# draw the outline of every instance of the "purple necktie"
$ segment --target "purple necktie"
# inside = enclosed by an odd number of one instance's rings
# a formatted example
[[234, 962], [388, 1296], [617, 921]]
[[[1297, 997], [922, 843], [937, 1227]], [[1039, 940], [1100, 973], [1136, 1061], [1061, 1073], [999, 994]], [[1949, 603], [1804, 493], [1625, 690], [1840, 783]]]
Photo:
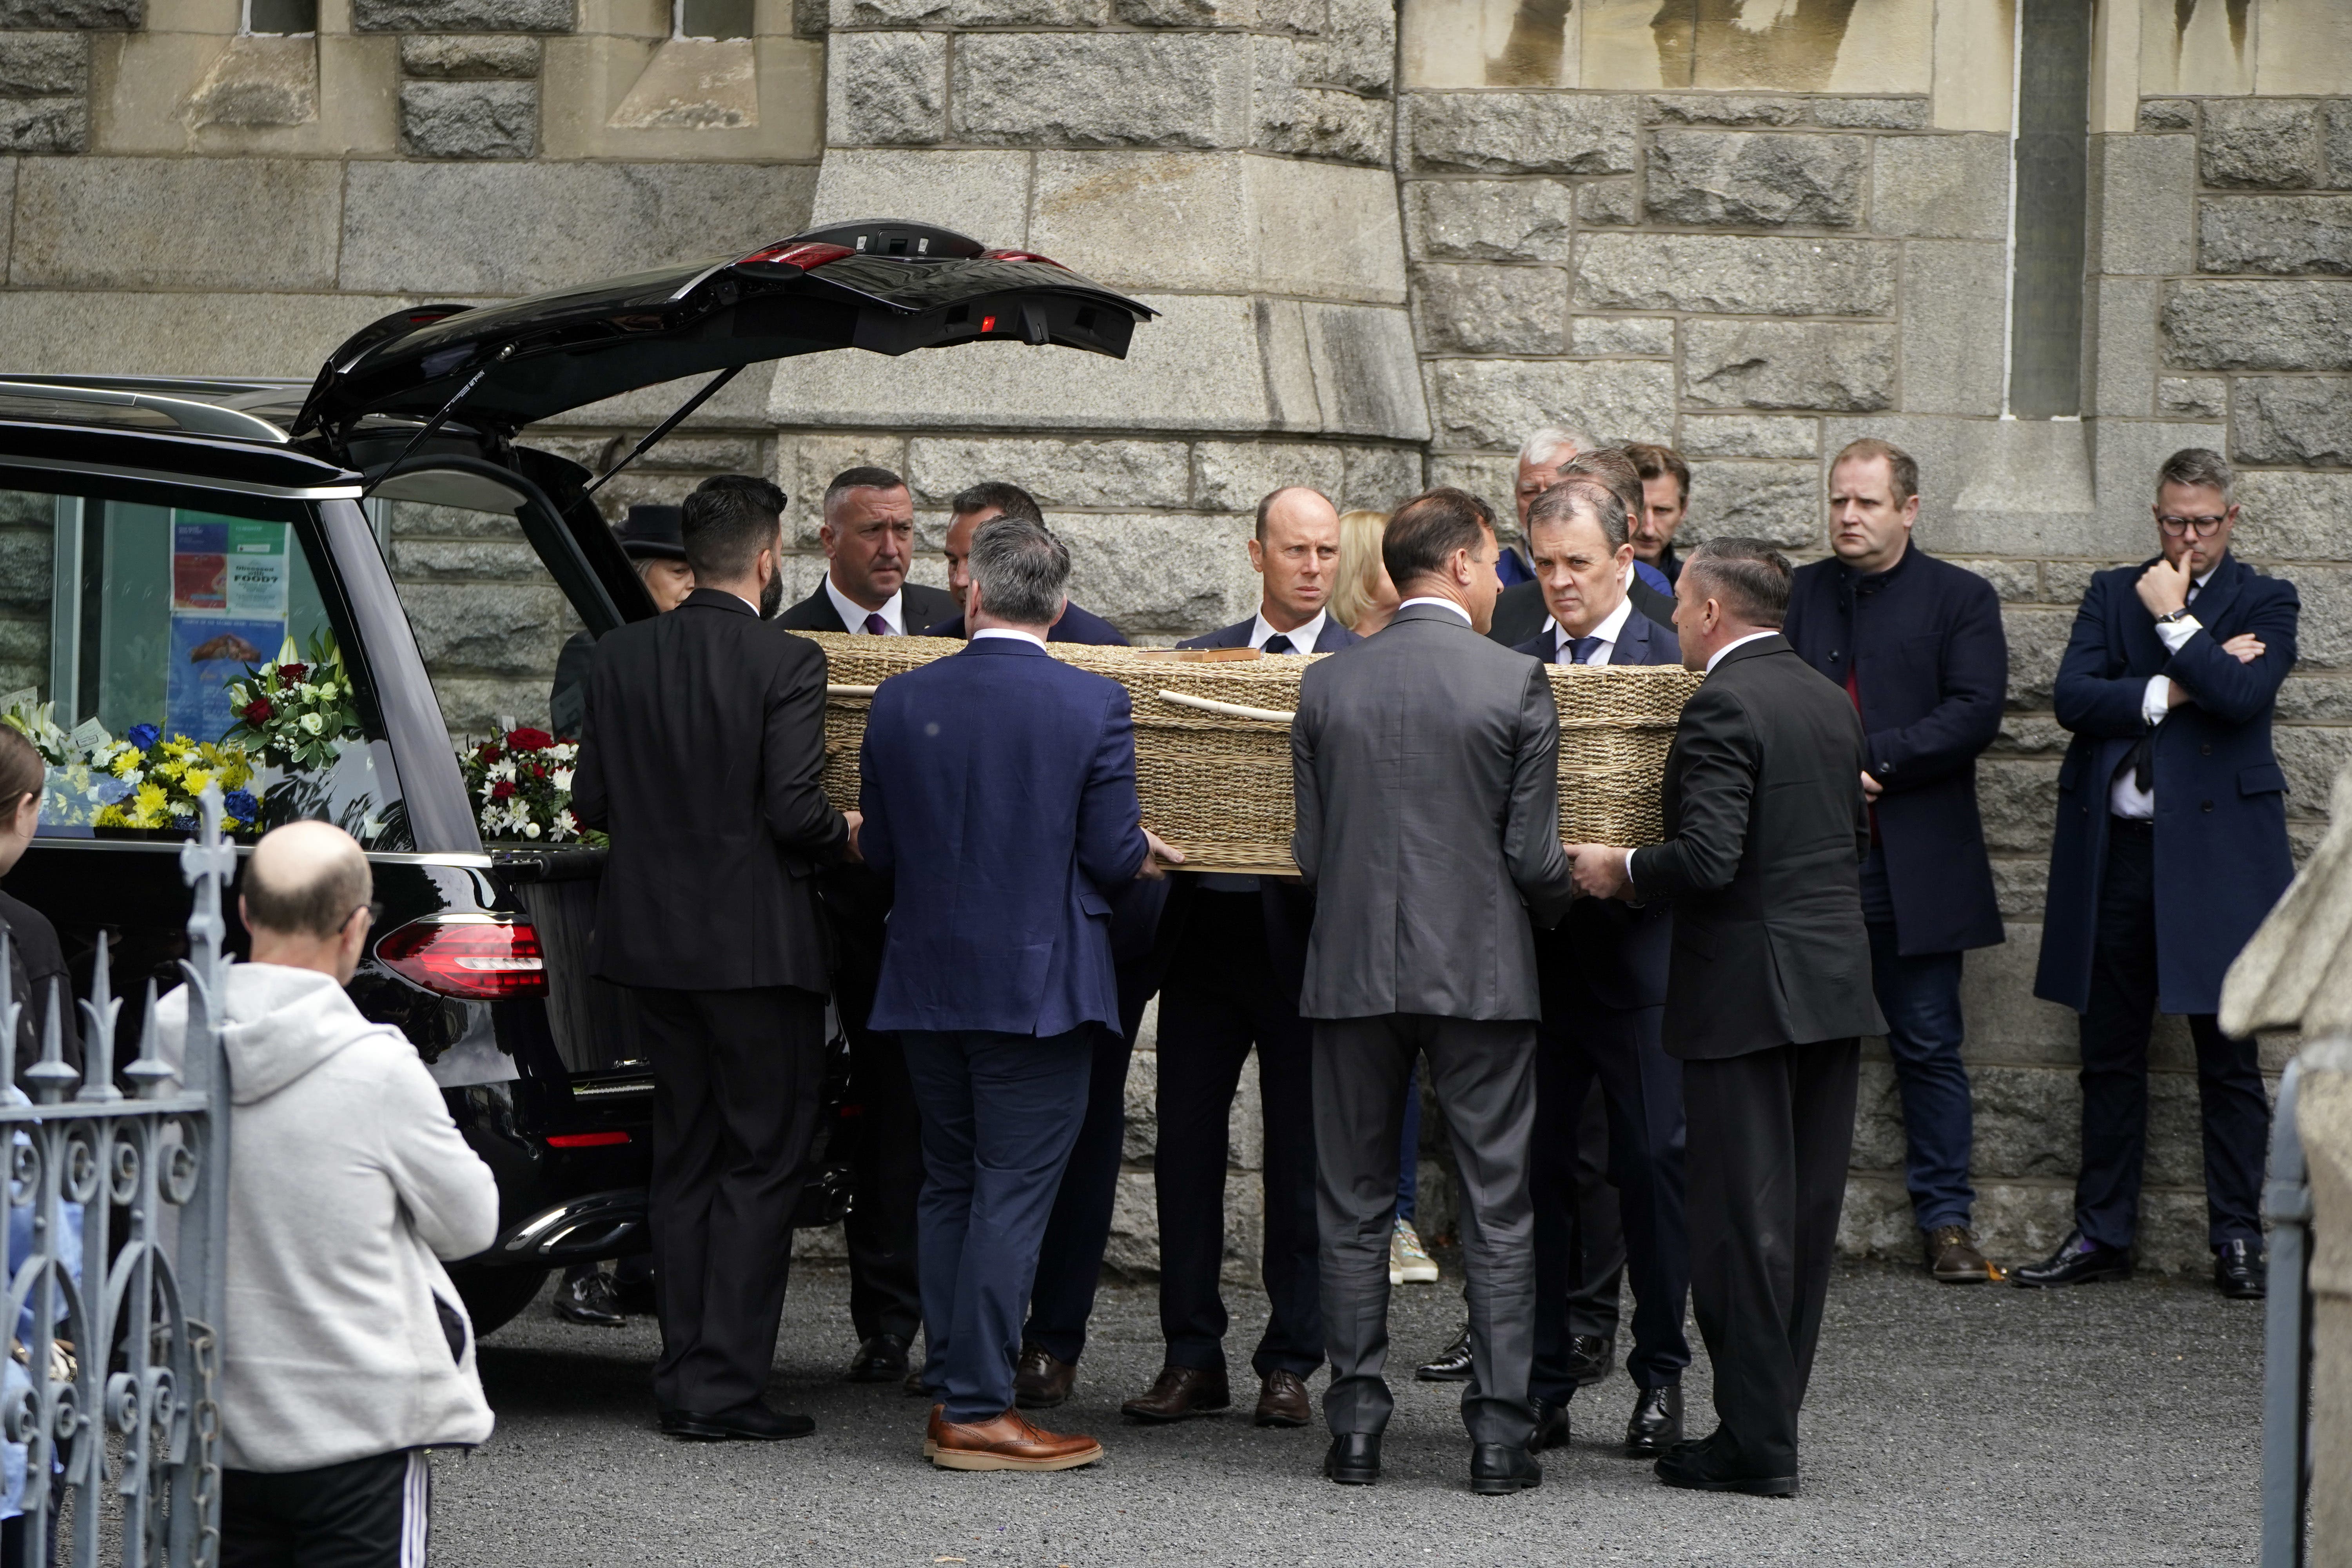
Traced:
[[869, 613], [866, 618], [863, 628], [866, 633], [877, 636], [890, 635], [891, 628], [885, 617], [878, 612]]

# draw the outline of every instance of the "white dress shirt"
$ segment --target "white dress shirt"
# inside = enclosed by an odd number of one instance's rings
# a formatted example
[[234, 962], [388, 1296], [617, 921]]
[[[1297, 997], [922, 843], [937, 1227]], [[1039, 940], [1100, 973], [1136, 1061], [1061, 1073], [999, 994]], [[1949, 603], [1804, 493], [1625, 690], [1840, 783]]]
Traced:
[[1780, 635], [1779, 629], [1775, 629], [1752, 633], [1735, 639], [1717, 650], [1708, 659], [1705, 673], [1710, 675], [1714, 669], [1729, 652], [1740, 647], [1765, 637]]
[[[2110, 784], [2110, 808], [2112, 815], [2137, 820], [2151, 820], [2156, 813], [2153, 790], [2139, 790], [2133, 771], [2120, 768]], [[2170, 679], [2159, 674], [2149, 679], [2143, 691], [2142, 716], [2152, 731], [2160, 725], [2170, 712]], [[2169, 653], [2177, 653], [2202, 626], [2192, 615], [2176, 621], [2157, 624], [2154, 628]], [[2210, 571], [2193, 582], [2187, 599], [2191, 605], [2210, 580]]]
[[973, 632], [970, 640], [974, 641], [989, 638], [1018, 639], [1032, 644], [1041, 651], [1045, 651], [1045, 641], [1031, 632], [1011, 627], [989, 627]]
[[[1622, 599], [1618, 606], [1588, 635], [1600, 639], [1591, 658], [1584, 661], [1589, 665], [1609, 666], [1613, 660], [1613, 650], [1633, 610], [1631, 599]], [[1575, 663], [1571, 646], [1577, 640], [1555, 622], [1552, 628], [1555, 640], [1555, 662], [1565, 665]]]
[[[868, 611], [850, 599], [838, 589], [828, 574], [824, 581], [824, 591], [847, 630], [852, 633], [865, 633]], [[903, 619], [903, 592], [894, 594], [877, 612], [888, 625], [888, 633], [875, 635], [907, 636]]]
[[1266, 642], [1277, 635], [1288, 637], [1294, 652], [1299, 654], [1312, 653], [1328, 618], [1328, 610], [1319, 611], [1307, 622], [1288, 632], [1280, 632], [1266, 621], [1262, 608], [1254, 619], [1248, 647], [1262, 650]]
[[1398, 606], [1398, 612], [1413, 605], [1424, 605], [1439, 606], [1457, 616], [1475, 628], [1475, 621], [1467, 610], [1450, 599], [1435, 596], [1418, 596], [1402, 600]]

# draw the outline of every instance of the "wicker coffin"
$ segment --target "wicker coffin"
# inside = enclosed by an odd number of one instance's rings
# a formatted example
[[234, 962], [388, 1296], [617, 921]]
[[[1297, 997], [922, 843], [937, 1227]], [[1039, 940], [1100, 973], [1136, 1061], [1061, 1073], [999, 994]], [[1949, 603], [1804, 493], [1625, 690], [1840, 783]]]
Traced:
[[[1129, 691], [1137, 731], [1138, 782], [1144, 823], [1186, 854], [1189, 866], [1204, 870], [1289, 874], [1293, 808], [1287, 714], [1295, 710], [1306, 657], [1182, 658], [1154, 651], [1054, 645], [1056, 658], [1119, 680]], [[1568, 841], [1639, 844], [1658, 837], [1658, 783], [1678, 713], [1699, 678], [1676, 668], [1554, 668], [1550, 674], [1562, 723], [1560, 825]], [[962, 647], [956, 639], [805, 633], [825, 648], [834, 691], [827, 707], [824, 788], [836, 807], [852, 807], [857, 799], [857, 754], [870, 698], [861, 689]], [[1186, 698], [1219, 705], [1217, 711], [1189, 706]]]

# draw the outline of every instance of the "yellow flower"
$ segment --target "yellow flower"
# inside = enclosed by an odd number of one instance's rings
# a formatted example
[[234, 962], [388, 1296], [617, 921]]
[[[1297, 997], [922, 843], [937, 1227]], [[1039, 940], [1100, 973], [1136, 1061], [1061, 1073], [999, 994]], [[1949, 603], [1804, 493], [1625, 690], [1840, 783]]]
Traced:
[[165, 807], [168, 798], [166, 790], [150, 782], [140, 786], [135, 794], [133, 810], [142, 817], [158, 817]]
[[110, 765], [110, 771], [117, 778], [128, 778], [138, 772], [144, 760], [142, 752], [134, 748], [127, 748], [115, 757]]
[[212, 774], [202, 768], [191, 766], [184, 774], [181, 783], [187, 795], [192, 798], [201, 795], [202, 792], [212, 780]]
[[174, 735], [160, 742], [160, 749], [166, 756], [173, 758], [184, 758], [195, 750], [194, 744], [181, 735]]

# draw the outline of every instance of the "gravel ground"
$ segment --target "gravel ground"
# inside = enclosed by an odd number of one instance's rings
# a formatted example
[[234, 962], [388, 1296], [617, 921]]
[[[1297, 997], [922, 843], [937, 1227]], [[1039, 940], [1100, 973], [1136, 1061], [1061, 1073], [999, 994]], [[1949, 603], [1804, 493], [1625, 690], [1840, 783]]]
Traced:
[[[1459, 1310], [1457, 1284], [1400, 1289], [1392, 1312], [1397, 1360], [1407, 1367], [1379, 1487], [1340, 1489], [1320, 1479], [1321, 1431], [1254, 1429], [1242, 1409], [1175, 1427], [1140, 1429], [1119, 1420], [1117, 1403], [1145, 1387], [1160, 1363], [1152, 1288], [1105, 1287], [1077, 1392], [1051, 1425], [1099, 1436], [1109, 1452], [1097, 1467], [1049, 1476], [936, 1472], [919, 1455], [925, 1405], [901, 1393], [838, 1380], [853, 1346], [842, 1272], [805, 1268], [795, 1276], [770, 1398], [818, 1419], [816, 1436], [789, 1444], [680, 1445], [657, 1436], [646, 1381], [656, 1337], [649, 1321], [606, 1331], [562, 1325], [542, 1300], [485, 1342], [479, 1358], [499, 1429], [481, 1453], [439, 1463], [434, 1545], [438, 1564], [943, 1563], [1086, 1568], [1134, 1563], [1931, 1563], [2032, 1557], [2072, 1564], [2251, 1563], [2257, 1551], [2261, 1311], [2195, 1284], [2145, 1280], [2053, 1293], [1934, 1286], [1911, 1271], [1844, 1264], [1836, 1277], [1806, 1417], [1802, 1496], [1777, 1501], [1670, 1491], [1616, 1447], [1633, 1394], [1622, 1372], [1577, 1397], [1574, 1447], [1546, 1455], [1541, 1489], [1505, 1500], [1470, 1496], [1457, 1388], [1410, 1383], [1410, 1363], [1448, 1339]], [[1694, 1436], [1712, 1427], [1704, 1352], [1685, 1381]], [[1262, 1322], [1263, 1298], [1233, 1294], [1236, 1325]], [[1252, 1342], [1238, 1325], [1228, 1350]]]

